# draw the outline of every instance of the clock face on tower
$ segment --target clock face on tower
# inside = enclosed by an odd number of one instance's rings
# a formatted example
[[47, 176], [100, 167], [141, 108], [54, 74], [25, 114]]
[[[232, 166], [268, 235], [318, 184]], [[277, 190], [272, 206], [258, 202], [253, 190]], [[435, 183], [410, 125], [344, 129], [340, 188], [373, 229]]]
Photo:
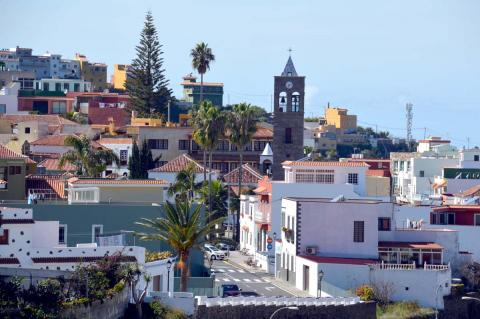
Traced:
[[291, 81], [287, 81], [285, 85], [287, 89], [291, 89], [293, 87], [293, 83]]

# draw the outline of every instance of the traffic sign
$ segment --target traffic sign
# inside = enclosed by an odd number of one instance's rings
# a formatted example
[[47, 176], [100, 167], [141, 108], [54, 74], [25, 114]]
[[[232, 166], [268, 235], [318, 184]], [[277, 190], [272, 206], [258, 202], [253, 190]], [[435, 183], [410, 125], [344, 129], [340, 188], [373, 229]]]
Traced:
[[273, 240], [271, 237], [267, 237], [267, 243], [270, 244], [274, 241]]
[[270, 250], [274, 247], [273, 246], [270, 242], [267, 246], [267, 249]]

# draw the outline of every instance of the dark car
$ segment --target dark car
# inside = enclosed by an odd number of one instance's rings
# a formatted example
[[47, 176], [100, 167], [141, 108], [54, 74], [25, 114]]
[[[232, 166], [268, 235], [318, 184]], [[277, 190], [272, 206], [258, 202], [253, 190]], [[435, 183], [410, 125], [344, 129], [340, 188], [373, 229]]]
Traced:
[[222, 297], [240, 296], [241, 292], [241, 288], [234, 284], [223, 284], [222, 286], [222, 290], [223, 292]]
[[223, 251], [233, 251], [235, 250], [235, 246], [225, 243], [219, 243], [215, 246], [219, 249]]

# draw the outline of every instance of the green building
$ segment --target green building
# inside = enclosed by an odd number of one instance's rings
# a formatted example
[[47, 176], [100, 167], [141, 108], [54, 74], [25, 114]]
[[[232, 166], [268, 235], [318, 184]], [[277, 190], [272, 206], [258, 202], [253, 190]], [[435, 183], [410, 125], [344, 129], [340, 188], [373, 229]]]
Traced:
[[[197, 105], [200, 101], [200, 97], [201, 83], [197, 82], [197, 78], [191, 74], [184, 76], [181, 84], [183, 87], [183, 100]], [[215, 105], [220, 107], [223, 106], [223, 83], [203, 82], [203, 99], [211, 101]]]

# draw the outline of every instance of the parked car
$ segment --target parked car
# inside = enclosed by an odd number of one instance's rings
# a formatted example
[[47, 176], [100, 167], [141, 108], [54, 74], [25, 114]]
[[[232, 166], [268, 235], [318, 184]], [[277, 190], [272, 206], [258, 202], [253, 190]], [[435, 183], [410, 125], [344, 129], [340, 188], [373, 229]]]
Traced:
[[242, 290], [237, 285], [233, 284], [223, 284], [222, 287], [222, 297], [240, 296]]
[[205, 247], [206, 257], [210, 260], [223, 260], [226, 256], [225, 252], [222, 251], [214, 247]]
[[208, 248], [214, 248], [216, 247], [212, 244], [207, 243], [203, 245], [205, 246], [203, 247]]
[[219, 243], [215, 246], [220, 250], [225, 251], [231, 251], [235, 250], [235, 246], [229, 244], [223, 243]]

